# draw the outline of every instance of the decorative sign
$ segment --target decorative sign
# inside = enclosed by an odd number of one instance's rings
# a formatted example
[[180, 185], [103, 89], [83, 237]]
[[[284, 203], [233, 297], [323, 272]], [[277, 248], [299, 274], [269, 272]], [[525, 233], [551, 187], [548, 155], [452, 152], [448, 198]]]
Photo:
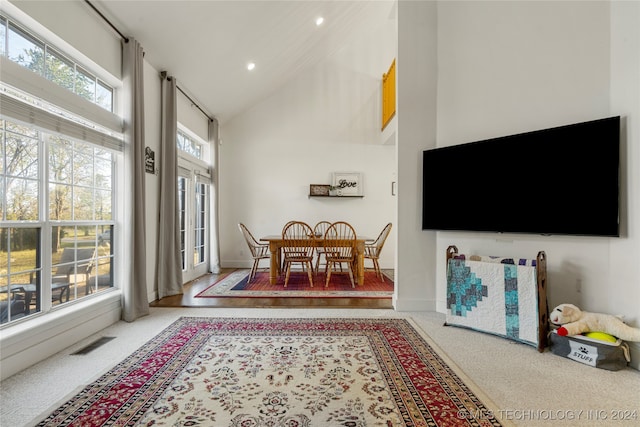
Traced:
[[310, 190], [309, 195], [314, 196], [329, 196], [330, 186], [331, 185], [317, 184], [310, 184]]
[[336, 188], [339, 196], [363, 196], [363, 181], [362, 174], [358, 172], [333, 172], [332, 186]]
[[155, 152], [152, 150], [147, 146], [145, 149], [145, 171], [148, 173], [155, 174]]

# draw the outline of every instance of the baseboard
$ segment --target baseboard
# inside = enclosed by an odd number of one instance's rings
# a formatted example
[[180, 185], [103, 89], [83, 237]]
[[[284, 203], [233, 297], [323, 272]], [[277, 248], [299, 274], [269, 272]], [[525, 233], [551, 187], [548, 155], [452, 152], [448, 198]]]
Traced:
[[407, 312], [417, 311], [418, 312], [424, 312], [435, 311], [436, 305], [436, 301], [433, 299], [400, 298], [399, 298], [394, 294], [392, 301], [393, 306], [396, 311]]

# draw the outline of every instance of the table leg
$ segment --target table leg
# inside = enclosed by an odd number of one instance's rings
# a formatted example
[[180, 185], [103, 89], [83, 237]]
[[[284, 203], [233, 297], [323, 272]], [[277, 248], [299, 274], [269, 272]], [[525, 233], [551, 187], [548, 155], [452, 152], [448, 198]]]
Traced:
[[279, 262], [280, 264], [279, 255], [279, 249], [278, 245], [274, 242], [270, 242], [270, 261], [269, 280], [270, 284], [274, 285], [277, 283], [277, 279], [279, 268]]
[[364, 242], [358, 243], [357, 248], [357, 281], [358, 285], [364, 285]]

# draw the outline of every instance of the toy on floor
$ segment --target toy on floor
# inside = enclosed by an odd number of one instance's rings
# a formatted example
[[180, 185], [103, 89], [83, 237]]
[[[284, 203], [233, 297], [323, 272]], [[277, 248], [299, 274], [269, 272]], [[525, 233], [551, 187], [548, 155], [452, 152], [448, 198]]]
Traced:
[[550, 313], [550, 320], [552, 324], [560, 327], [557, 331], [558, 335], [564, 336], [571, 335], [569, 336], [578, 335], [585, 332], [603, 332], [614, 336], [626, 341], [633, 341], [640, 342], [640, 329], [631, 327], [627, 325], [618, 317], [606, 314], [586, 312], [571, 304], [560, 304]]
[[581, 335], [584, 335], [585, 337], [601, 341], [615, 343], [617, 342], [617, 338], [612, 335], [604, 333], [605, 332], [586, 332]]

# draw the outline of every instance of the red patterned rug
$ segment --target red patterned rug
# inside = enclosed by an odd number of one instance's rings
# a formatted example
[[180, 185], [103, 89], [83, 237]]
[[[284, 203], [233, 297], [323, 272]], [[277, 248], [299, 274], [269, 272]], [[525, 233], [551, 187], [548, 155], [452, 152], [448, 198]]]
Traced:
[[230, 426], [234, 427], [375, 426], [501, 426], [487, 398], [474, 393], [441, 355], [436, 353], [434, 344], [406, 319], [239, 319], [186, 317], [179, 319], [111, 370], [54, 411], [37, 426]]
[[325, 287], [325, 273], [316, 274], [313, 278], [314, 286], [310, 287], [308, 276], [305, 272], [295, 272], [291, 273], [287, 288], [284, 287], [284, 277], [280, 276], [275, 285], [269, 284], [269, 272], [258, 272], [251, 282], [247, 284], [249, 271], [245, 269], [234, 271], [195, 296], [197, 298], [244, 297], [254, 297], [258, 298], [267, 297], [306, 297], [311, 298], [320, 296], [324, 298], [342, 298], [347, 297], [370, 298], [391, 298], [394, 290], [394, 281], [385, 274], [381, 280], [373, 271], [365, 272], [364, 284], [352, 287], [348, 274], [332, 274], [329, 286]]

